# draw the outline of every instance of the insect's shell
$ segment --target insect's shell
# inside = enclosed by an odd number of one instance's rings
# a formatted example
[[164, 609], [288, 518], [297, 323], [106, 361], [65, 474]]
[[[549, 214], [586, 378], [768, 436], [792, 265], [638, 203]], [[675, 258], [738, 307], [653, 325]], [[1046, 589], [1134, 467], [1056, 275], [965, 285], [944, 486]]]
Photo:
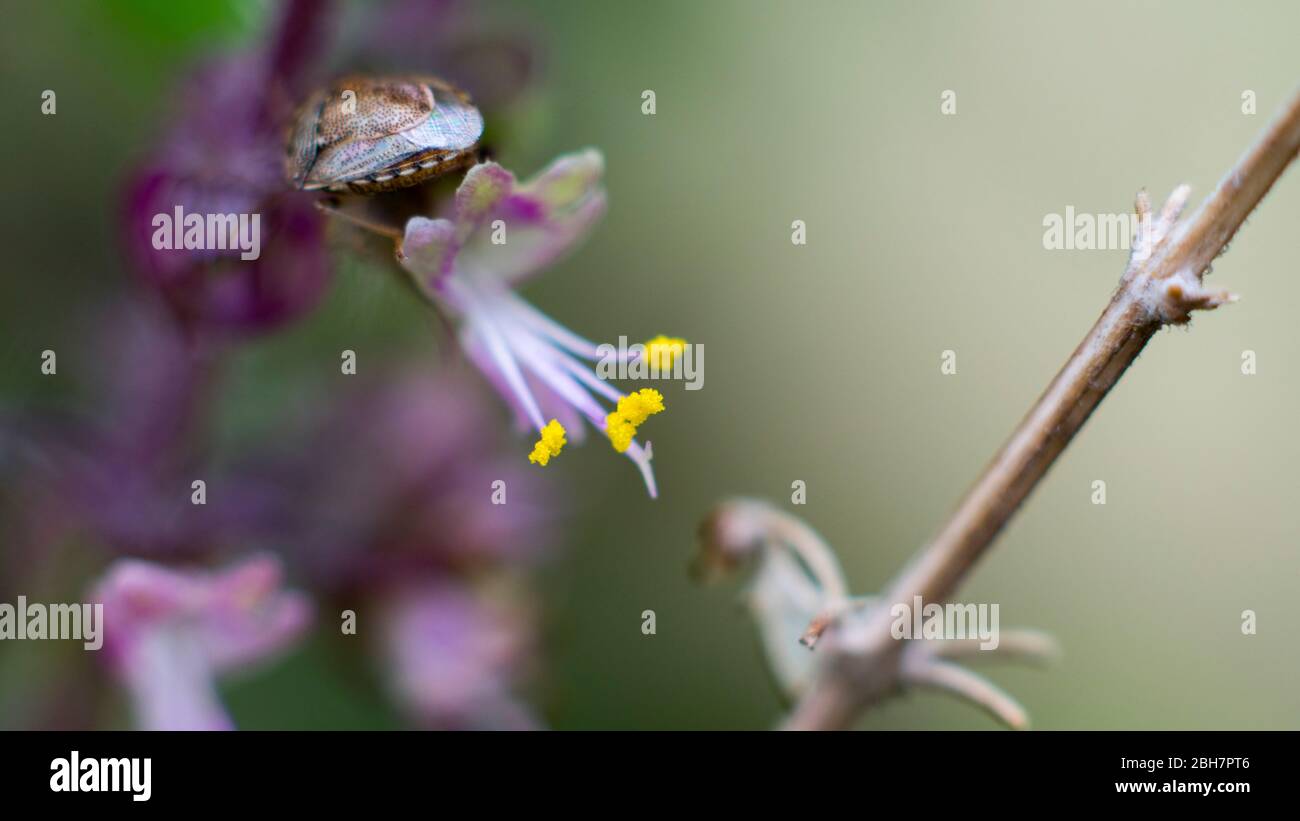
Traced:
[[434, 77], [355, 77], [344, 78], [309, 98], [296, 115], [287, 146], [286, 175], [295, 189], [345, 191], [367, 194], [415, 185], [440, 175], [472, 165], [477, 160], [477, 144], [483, 130], [483, 118], [466, 93]]

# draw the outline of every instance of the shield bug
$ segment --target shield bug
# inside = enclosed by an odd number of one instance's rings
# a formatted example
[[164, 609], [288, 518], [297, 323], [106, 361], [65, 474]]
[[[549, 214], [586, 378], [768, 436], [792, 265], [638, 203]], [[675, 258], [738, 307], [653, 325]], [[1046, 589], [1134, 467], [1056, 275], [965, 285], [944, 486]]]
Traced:
[[372, 194], [416, 185], [433, 178], [474, 164], [478, 158], [478, 142], [483, 130], [483, 118], [466, 93], [437, 78], [424, 76], [402, 77], [353, 77], [347, 77], [312, 95], [298, 111], [287, 144], [286, 175], [293, 187], [305, 190], [349, 191], [361, 194]]

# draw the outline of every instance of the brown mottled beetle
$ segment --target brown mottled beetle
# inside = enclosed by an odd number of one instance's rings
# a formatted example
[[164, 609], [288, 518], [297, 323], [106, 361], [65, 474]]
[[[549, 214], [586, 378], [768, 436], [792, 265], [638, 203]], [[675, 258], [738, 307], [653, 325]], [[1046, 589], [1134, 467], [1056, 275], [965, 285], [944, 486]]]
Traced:
[[409, 187], [474, 164], [478, 158], [478, 142], [483, 130], [483, 118], [466, 93], [437, 78], [425, 76], [399, 77], [353, 77], [341, 78], [329, 88], [312, 95], [296, 114], [287, 145], [286, 176], [295, 188], [371, 194]]

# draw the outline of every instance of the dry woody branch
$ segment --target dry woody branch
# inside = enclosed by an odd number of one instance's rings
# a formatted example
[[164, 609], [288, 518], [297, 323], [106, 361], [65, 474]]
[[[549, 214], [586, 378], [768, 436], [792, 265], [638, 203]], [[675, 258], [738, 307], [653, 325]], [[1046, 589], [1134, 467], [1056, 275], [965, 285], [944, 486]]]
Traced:
[[[1145, 192], [1138, 193], [1136, 207], [1141, 228], [1118, 287], [1101, 316], [929, 544], [921, 549], [880, 597], [852, 600], [837, 590], [823, 595], [802, 639], [819, 657], [805, 678], [786, 689], [797, 699], [785, 726], [793, 730], [846, 728], [868, 707], [890, 695], [915, 686], [941, 690], [970, 701], [1011, 727], [1028, 727], [1026, 711], [991, 682], [955, 664], [955, 659], [978, 656], [948, 642], [899, 640], [891, 634], [893, 604], [949, 602], [962, 581], [1154, 334], [1165, 325], [1186, 323], [1194, 310], [1209, 310], [1237, 300], [1230, 292], [1207, 288], [1202, 281], [1208, 268], [1300, 150], [1300, 94], [1299, 90], [1190, 218], [1179, 220], [1191, 191], [1185, 184], [1174, 190], [1158, 213], [1153, 213]], [[807, 555], [807, 533], [800, 546], [789, 536], [802, 534], [781, 512], [746, 500], [721, 504], [702, 531], [705, 551], [737, 553], [742, 526], [721, 527], [728, 517], [750, 516], [747, 545], [756, 551]], [[1055, 647], [1048, 637], [1025, 631], [1007, 632], [1010, 641], [995, 653], [1006, 658], [1041, 660], [1054, 655]], [[813, 573], [812, 588], [826, 587]]]

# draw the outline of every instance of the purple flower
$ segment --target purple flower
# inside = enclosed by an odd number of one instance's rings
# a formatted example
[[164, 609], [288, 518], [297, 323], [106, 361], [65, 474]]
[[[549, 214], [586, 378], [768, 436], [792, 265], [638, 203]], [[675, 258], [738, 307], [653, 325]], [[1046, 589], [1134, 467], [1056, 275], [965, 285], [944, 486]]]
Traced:
[[[273, 489], [253, 475], [239, 476], [213, 466], [205, 444], [206, 399], [211, 391], [215, 368], [212, 351], [184, 334], [170, 315], [147, 303], [119, 300], [110, 306], [104, 326], [88, 336], [91, 353], [83, 357], [93, 381], [83, 387], [94, 402], [81, 411], [20, 411], [5, 426], [14, 442], [15, 461], [28, 493], [46, 501], [31, 508], [31, 515], [49, 519], [47, 526], [31, 529], [32, 549], [55, 543], [64, 529], [85, 529], [97, 543], [120, 553], [164, 557], [194, 556], [224, 546], [243, 543], [259, 529], [276, 497]], [[205, 505], [192, 504], [193, 481], [205, 481]]]
[[[126, 248], [140, 276], [163, 293], [179, 315], [196, 325], [228, 330], [257, 330], [273, 327], [294, 318], [315, 304], [330, 277], [322, 220], [311, 195], [286, 189], [282, 168], [285, 124], [308, 76], [312, 55], [323, 43], [324, 3], [313, 0], [287, 2], [278, 32], [261, 50], [217, 59], [196, 72], [183, 87], [163, 139], [149, 150], [148, 158], [127, 186], [124, 211]], [[173, 217], [179, 207], [185, 215], [258, 215], [260, 255], [255, 259], [241, 260], [241, 249], [159, 249], [154, 246], [157, 216]]]
[[387, 599], [384, 617], [384, 649], [390, 686], [398, 703], [421, 725], [440, 728], [531, 729], [538, 725], [532, 714], [510, 691], [529, 655], [526, 624], [518, 608], [507, 605], [506, 600], [462, 586], [433, 581], [403, 589]]
[[[603, 356], [597, 346], [550, 319], [513, 292], [514, 285], [555, 262], [582, 241], [604, 210], [603, 159], [598, 151], [588, 150], [560, 157], [527, 183], [517, 183], [513, 174], [493, 162], [471, 168], [456, 193], [450, 218], [413, 218], [407, 222], [397, 257], [427, 297], [445, 306], [461, 319], [461, 339], [464, 350], [513, 408], [520, 421], [536, 429], [540, 437], [528, 459], [543, 466], [560, 453], [568, 435], [581, 439], [583, 419], [608, 436], [615, 451], [626, 453], [639, 468], [651, 497], [657, 495], [649, 448], [635, 441], [636, 430], [649, 416], [664, 410], [662, 395], [646, 388], [626, 396], [596, 375], [582, 360], [595, 361]], [[671, 350], [650, 350], [650, 354], [671, 365]], [[611, 408], [602, 407], [598, 397], [610, 402]]]
[[280, 529], [269, 534], [273, 542], [290, 546], [294, 560], [321, 587], [345, 594], [388, 589], [394, 583], [502, 563], [528, 563], [542, 555], [549, 525], [556, 515], [546, 486], [515, 460], [501, 457], [497, 434], [478, 385], [462, 376], [428, 373], [426, 368], [407, 368], [366, 377], [348, 377], [351, 388], [338, 388], [318, 419], [298, 419], [296, 431], [285, 431], [279, 438], [284, 452], [244, 471], [269, 477], [273, 484], [290, 490], [280, 504]]
[[263, 554], [223, 571], [179, 571], [139, 560], [118, 560], [98, 583], [90, 600], [103, 604], [105, 640], [103, 651], [111, 670], [130, 693], [138, 728], [158, 730], [230, 729], [234, 726], [219, 700], [215, 687], [216, 677], [247, 667], [278, 653], [299, 639], [310, 622], [312, 608], [304, 595], [282, 589], [279, 561]]
[[[266, 534], [269, 540], [289, 546], [291, 560], [322, 594], [362, 615], [364, 638], [369, 638], [394, 698], [416, 724], [431, 727], [527, 727], [536, 724], [512, 691], [533, 656], [534, 628], [517, 610], [524, 586], [493, 585], [485, 580], [521, 579], [523, 570], [545, 556], [555, 512], [551, 488], [517, 459], [501, 456], [498, 431], [480, 385], [458, 373], [431, 373], [424, 365], [346, 378], [316, 419], [297, 417], [297, 432], [286, 431], [277, 438], [284, 452], [264, 458], [259, 473], [289, 491], [280, 504], [280, 530]], [[303, 404], [318, 408], [322, 403], [311, 398]]]

